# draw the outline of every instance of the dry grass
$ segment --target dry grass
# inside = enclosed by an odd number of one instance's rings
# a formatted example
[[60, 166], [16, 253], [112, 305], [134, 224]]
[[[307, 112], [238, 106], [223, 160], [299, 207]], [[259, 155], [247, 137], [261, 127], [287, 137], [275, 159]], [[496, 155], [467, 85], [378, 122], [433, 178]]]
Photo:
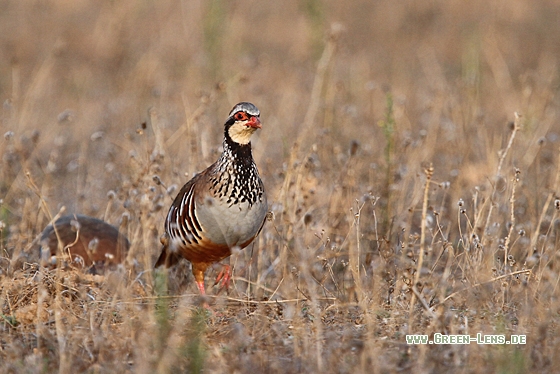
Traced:
[[[0, 372], [9, 372], [327, 372], [554, 372], [559, 366], [560, 133], [559, 64], [560, 7], [553, 1], [413, 1], [301, 2], [221, 1], [97, 2], [60, 0], [48, 2], [3, 1], [0, 5], [0, 90], [1, 108], [0, 231]], [[231, 257], [235, 282], [229, 292], [209, 297], [215, 314], [204, 313], [186, 261], [167, 275], [152, 270], [166, 211], [178, 187], [218, 157], [223, 118], [232, 105], [243, 99], [260, 107], [264, 127], [253, 143], [255, 157], [267, 188], [273, 216], [253, 245]], [[124, 229], [132, 244], [126, 266], [104, 277], [68, 271], [42, 269], [32, 263], [31, 243], [47, 223], [62, 210], [97, 216]], [[406, 345], [405, 334], [527, 334], [527, 345]]]

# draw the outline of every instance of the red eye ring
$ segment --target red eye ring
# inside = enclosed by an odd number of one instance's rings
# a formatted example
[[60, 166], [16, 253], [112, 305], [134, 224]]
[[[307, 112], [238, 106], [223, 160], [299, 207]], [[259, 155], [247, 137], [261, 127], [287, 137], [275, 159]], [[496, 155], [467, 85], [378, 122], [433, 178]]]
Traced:
[[237, 121], [241, 121], [248, 120], [248, 117], [246, 113], [242, 112], [239, 112], [235, 114], [234, 117]]

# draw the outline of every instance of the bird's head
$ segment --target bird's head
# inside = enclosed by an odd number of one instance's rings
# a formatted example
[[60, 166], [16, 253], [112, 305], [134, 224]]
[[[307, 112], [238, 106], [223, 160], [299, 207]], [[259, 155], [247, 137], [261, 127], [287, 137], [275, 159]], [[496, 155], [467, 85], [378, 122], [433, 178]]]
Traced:
[[225, 124], [225, 131], [232, 141], [242, 145], [247, 145], [250, 141], [251, 135], [258, 129], [262, 127], [260, 120], [260, 112], [256, 106], [251, 103], [246, 102], [242, 102], [235, 105], [231, 111]]

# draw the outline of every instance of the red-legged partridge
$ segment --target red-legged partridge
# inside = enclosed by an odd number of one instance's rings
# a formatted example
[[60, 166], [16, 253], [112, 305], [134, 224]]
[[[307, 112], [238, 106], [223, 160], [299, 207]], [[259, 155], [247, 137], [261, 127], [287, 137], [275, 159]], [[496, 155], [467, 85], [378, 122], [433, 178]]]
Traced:
[[[171, 206], [165, 222], [165, 232], [161, 239], [163, 246], [162, 252], [155, 266], [165, 265], [169, 268], [182, 257], [192, 262], [192, 271], [201, 294], [205, 295], [204, 274], [209, 266], [230, 256], [233, 248], [243, 248], [250, 244], [260, 231], [264, 223], [267, 212], [267, 202], [263, 184], [252, 156], [250, 139], [253, 133], [261, 127], [260, 113], [256, 106], [247, 102], [241, 102], [233, 107], [225, 123], [223, 146], [223, 152], [219, 159], [184, 185]], [[231, 276], [229, 267], [225, 266], [227, 270], [220, 273], [216, 281], [226, 285]]]
[[130, 245], [128, 239], [115, 227], [99, 219], [83, 215], [67, 215], [56, 220], [54, 224], [46, 227], [41, 235], [40, 241], [42, 262], [48, 266], [54, 265], [53, 256], [57, 256], [57, 248], [60, 242], [63, 249], [63, 254], [72, 266], [88, 267], [90, 272], [95, 273], [101, 271], [106, 267], [113, 267], [125, 259]]

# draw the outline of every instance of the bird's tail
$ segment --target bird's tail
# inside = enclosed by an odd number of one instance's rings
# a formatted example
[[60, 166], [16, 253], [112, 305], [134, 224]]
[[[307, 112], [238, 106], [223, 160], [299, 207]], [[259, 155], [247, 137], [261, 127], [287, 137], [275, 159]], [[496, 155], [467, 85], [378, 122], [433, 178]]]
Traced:
[[174, 265], [179, 262], [180, 258], [178, 254], [173, 251], [169, 251], [169, 244], [168, 239], [166, 235], [165, 235], [160, 239], [163, 245], [162, 248], [161, 253], [159, 257], [154, 266], [155, 269], [163, 265], [168, 268]]

